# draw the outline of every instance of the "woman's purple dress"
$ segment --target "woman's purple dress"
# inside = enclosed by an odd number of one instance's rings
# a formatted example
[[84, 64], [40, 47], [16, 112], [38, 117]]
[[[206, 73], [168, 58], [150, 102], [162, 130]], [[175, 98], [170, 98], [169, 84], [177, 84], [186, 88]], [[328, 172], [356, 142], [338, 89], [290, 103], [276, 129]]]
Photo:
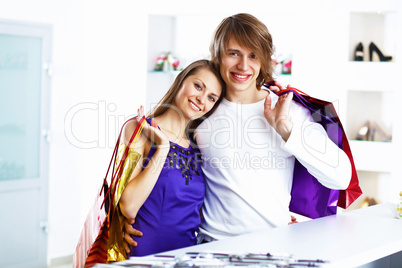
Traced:
[[[135, 220], [133, 227], [143, 232], [143, 237], [132, 237], [138, 242], [138, 246], [131, 249], [130, 256], [143, 256], [184, 247], [191, 246], [196, 244], [196, 235], [200, 222], [200, 211], [204, 198], [205, 189], [204, 178], [201, 168], [201, 156], [200, 151], [191, 145], [189, 148], [184, 148], [176, 144], [171, 142], [170, 149], [163, 168], [159, 177], [151, 193], [148, 198], [140, 209]], [[153, 145], [143, 166], [145, 167], [155, 152], [155, 148]]]

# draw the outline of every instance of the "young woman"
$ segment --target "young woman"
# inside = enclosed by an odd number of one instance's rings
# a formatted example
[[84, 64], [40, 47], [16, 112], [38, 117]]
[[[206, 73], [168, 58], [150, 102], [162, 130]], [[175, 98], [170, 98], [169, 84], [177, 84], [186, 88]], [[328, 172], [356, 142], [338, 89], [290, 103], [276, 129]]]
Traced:
[[[136, 240], [141, 243], [141, 247], [133, 248], [129, 256], [142, 256], [196, 244], [196, 235], [200, 222], [200, 216], [199, 212], [204, 199], [204, 177], [201, 170], [201, 159], [199, 151], [189, 139], [189, 134], [203, 119], [213, 112], [213, 108], [221, 100], [225, 86], [218, 71], [210, 61], [200, 60], [191, 64], [180, 73], [167, 93], [157, 106], [149, 115], [140, 137], [133, 149], [141, 155], [140, 159], [120, 199], [120, 208], [123, 215], [127, 218], [131, 219], [135, 218], [134, 228], [142, 231], [144, 235]], [[138, 122], [133, 122], [128, 124], [124, 131], [126, 144], [131, 136]], [[138, 112], [140, 117], [144, 114], [142, 106]]]

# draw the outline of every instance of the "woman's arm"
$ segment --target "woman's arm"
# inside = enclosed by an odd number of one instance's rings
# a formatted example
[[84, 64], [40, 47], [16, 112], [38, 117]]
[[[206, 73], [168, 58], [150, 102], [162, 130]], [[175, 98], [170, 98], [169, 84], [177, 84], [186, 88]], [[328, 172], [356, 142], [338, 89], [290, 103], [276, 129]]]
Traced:
[[[139, 139], [133, 149], [142, 155], [139, 163], [142, 163], [146, 145], [152, 141], [156, 144], [157, 148], [154, 154], [146, 167], [142, 170], [142, 164], [137, 164], [123, 193], [119, 202], [121, 211], [126, 218], [131, 219], [135, 218], [138, 211], [150, 194], [157, 180], [164, 165], [169, 149], [169, 141], [164, 133], [158, 129], [156, 121], [153, 119], [151, 127], [148, 123], [144, 123], [144, 127]], [[136, 127], [136, 122], [128, 124], [125, 130], [125, 137], [131, 137]]]

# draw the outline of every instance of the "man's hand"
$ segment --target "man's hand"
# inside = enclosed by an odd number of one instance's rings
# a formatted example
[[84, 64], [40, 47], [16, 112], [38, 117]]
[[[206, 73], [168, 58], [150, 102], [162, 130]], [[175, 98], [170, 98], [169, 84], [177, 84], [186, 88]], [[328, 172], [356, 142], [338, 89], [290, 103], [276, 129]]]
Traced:
[[264, 105], [264, 115], [267, 121], [284, 140], [287, 141], [291, 133], [292, 128], [293, 124], [289, 119], [289, 114], [290, 104], [292, 100], [293, 96], [293, 91], [280, 96], [273, 109], [271, 106], [272, 100], [269, 93], [267, 97], [266, 97]]
[[289, 225], [293, 224], [298, 223], [298, 222], [295, 217], [291, 215], [291, 222], [288, 223], [288, 225]]
[[124, 227], [124, 241], [123, 241], [125, 249], [128, 255], [130, 252], [130, 246], [136, 247], [138, 244], [131, 236], [131, 235], [135, 236], [140, 237], [143, 235], [141, 231], [137, 230], [132, 227], [132, 223], [133, 225], [135, 221], [135, 219], [129, 219], [125, 218], [123, 223]]
[[[273, 84], [270, 85], [269, 88], [271, 91], [278, 92], [285, 89], [283, 86], [283, 85], [276, 81], [274, 81]], [[289, 87], [290, 87], [290, 85], [286, 86]]]

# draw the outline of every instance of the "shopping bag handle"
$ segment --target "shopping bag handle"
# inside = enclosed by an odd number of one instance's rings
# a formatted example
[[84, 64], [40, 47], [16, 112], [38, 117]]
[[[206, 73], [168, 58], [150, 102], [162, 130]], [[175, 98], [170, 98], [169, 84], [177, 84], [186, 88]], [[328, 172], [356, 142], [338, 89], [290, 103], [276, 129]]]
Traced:
[[[105, 194], [101, 207], [102, 208], [107, 198], [110, 193], [110, 189], [116, 186], [117, 182], [117, 176], [120, 172], [122, 165], [123, 165], [128, 153], [128, 151], [138, 132], [142, 130], [145, 120], [145, 116], [143, 116], [139, 121], [131, 137], [127, 146], [126, 147], [122, 157], [120, 160], [119, 164], [117, 168], [115, 173], [115, 165], [113, 165], [112, 172], [112, 177], [110, 185]], [[104, 188], [107, 183], [107, 179], [112, 163], [115, 163], [119, 146], [119, 145], [121, 138], [122, 132], [126, 124], [130, 121], [138, 118], [139, 117], [135, 117], [128, 119], [123, 125], [121, 129], [115, 146], [114, 151], [112, 156], [105, 176], [103, 185], [99, 195], [101, 195]], [[112, 202], [113, 201], [114, 195], [114, 193], [111, 197]]]
[[[139, 133], [140, 134], [145, 123], [145, 116], [143, 116], [139, 121], [132, 135], [128, 144], [125, 148], [125, 150], [122, 156], [118, 166], [115, 172], [112, 173], [113, 177], [110, 188], [115, 189], [116, 189], [117, 184], [119, 176], [120, 177], [123, 170], [123, 166], [128, 154], [129, 148], [138, 141], [139, 137]], [[112, 192], [111, 200], [114, 200], [114, 198], [116, 191]]]
[[277, 92], [274, 92], [279, 96], [280, 96], [287, 93], [291, 92], [295, 93], [299, 95], [303, 95], [309, 97], [310, 97], [309, 95], [298, 89], [293, 87], [288, 87], [288, 88], [281, 90]]
[[[292, 92], [294, 93], [294, 98], [298, 99], [300, 104], [304, 106], [307, 109], [314, 113], [318, 113], [320, 116], [327, 117], [331, 122], [332, 123], [340, 125], [339, 124], [337, 120], [329, 116], [324, 114], [317, 110], [312, 110], [310, 106], [306, 103], [309, 103], [308, 99], [312, 98], [314, 98], [302, 91], [294, 87], [288, 87], [288, 88], [281, 90], [277, 92], [275, 91], [271, 91], [273, 92], [278, 96], [279, 96]], [[267, 87], [273, 86], [276, 84], [272, 83], [269, 83], [264, 85]]]
[[[308, 97], [310, 97], [309, 95], [298, 89], [294, 87], [289, 87], [288, 85], [288, 87], [284, 89], [277, 92], [276, 91], [272, 91], [277, 95], [280, 96], [287, 93], [292, 92], [293, 92], [299, 95], [304, 95]], [[272, 86], [276, 86], [275, 81], [270, 81], [272, 82], [266, 83], [264, 85], [265, 87], [270, 88]]]

